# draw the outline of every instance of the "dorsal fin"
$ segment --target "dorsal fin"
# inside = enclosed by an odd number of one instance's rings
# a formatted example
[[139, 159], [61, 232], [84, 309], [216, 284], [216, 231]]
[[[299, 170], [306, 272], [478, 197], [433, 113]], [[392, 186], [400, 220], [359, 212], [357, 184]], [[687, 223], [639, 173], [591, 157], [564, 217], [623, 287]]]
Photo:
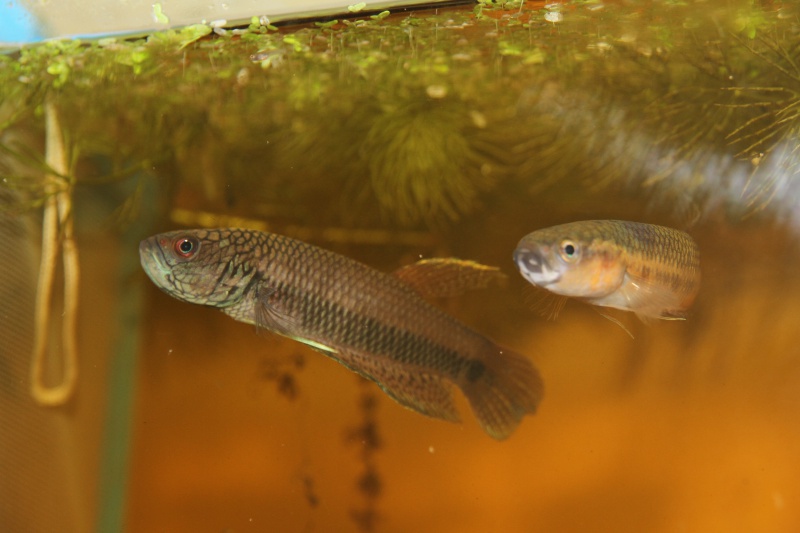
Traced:
[[423, 297], [430, 298], [451, 297], [458, 296], [469, 290], [482, 289], [489, 287], [492, 283], [503, 283], [507, 277], [496, 267], [487, 266], [473, 261], [450, 258], [433, 258], [421, 260], [413, 264], [407, 265], [396, 270], [393, 275], [412, 288]]

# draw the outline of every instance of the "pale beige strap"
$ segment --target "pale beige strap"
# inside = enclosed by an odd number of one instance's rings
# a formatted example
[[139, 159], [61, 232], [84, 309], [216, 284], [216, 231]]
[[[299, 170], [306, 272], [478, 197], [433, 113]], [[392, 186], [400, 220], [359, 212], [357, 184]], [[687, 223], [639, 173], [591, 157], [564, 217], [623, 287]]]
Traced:
[[[76, 245], [74, 239], [71, 206], [71, 186], [62, 178], [68, 174], [68, 162], [61, 128], [56, 108], [50, 100], [45, 104], [46, 126], [46, 163], [55, 172], [45, 177], [47, 199], [44, 206], [42, 233], [42, 251], [35, 310], [35, 333], [31, 374], [31, 395], [37, 403], [46, 406], [56, 406], [64, 404], [72, 397], [77, 383], [78, 373], [76, 326], [79, 283], [79, 265]], [[62, 349], [63, 359], [61, 383], [51, 386], [45, 384], [44, 371], [47, 347], [52, 289], [56, 266], [59, 242], [61, 242], [64, 273], [64, 305], [62, 325]]]

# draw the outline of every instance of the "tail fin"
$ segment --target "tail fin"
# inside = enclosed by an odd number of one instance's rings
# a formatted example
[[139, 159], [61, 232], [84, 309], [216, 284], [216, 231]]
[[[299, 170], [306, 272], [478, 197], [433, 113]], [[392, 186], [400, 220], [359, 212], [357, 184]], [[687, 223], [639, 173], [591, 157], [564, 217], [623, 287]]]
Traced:
[[469, 371], [460, 387], [469, 401], [482, 429], [493, 438], [502, 440], [510, 436], [526, 414], [534, 414], [543, 395], [543, 382], [538, 372], [531, 362], [524, 356], [492, 344], [493, 349], [479, 362], [483, 364], [479, 372]]

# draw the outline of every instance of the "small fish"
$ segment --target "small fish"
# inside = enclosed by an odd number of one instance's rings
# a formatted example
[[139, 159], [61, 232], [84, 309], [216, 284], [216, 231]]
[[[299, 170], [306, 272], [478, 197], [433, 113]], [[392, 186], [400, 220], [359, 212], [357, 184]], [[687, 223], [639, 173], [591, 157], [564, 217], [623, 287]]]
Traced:
[[700, 286], [699, 250], [694, 240], [684, 232], [670, 228], [642, 223], [609, 220], [575, 222], [534, 231], [523, 238], [512, 256], [523, 277], [534, 285], [561, 296], [579, 299], [594, 305], [631, 311], [641, 318], [683, 319], [695, 299]]
[[441, 259], [428, 260], [400, 269], [394, 277], [338, 254], [284, 236], [245, 229], [179, 230], [150, 237], [140, 243], [140, 259], [145, 272], [158, 287], [179, 300], [218, 308], [235, 319], [305, 343], [374, 382], [398, 403], [425, 415], [451, 421], [460, 420], [452, 400], [451, 383], [459, 387], [466, 396], [482, 428], [495, 439], [506, 439], [526, 415], [534, 413], [542, 395], [542, 380], [527, 358], [500, 347], [425, 301], [422, 297], [453, 293], [453, 284], [442, 281], [462, 271], [471, 286], [485, 285], [487, 278], [498, 275], [497, 269], [466, 261]]

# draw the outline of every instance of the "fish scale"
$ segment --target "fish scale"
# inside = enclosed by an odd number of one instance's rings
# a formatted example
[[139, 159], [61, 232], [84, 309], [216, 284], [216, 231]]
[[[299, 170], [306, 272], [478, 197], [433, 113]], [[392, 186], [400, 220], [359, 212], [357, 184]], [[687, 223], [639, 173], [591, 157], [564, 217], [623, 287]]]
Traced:
[[[653, 278], [658, 283], [669, 287], [677, 294], [681, 294], [687, 297], [696, 293], [695, 287], [699, 284], [699, 254], [695, 243], [686, 233], [667, 227], [629, 223], [624, 226], [628, 228], [635, 227], [639, 230], [636, 234], [637, 239], [628, 239], [626, 243], [631, 249], [627, 254], [628, 271], [646, 279]], [[640, 246], [630, 246], [634, 244], [640, 244]]]
[[[217, 307], [237, 321], [250, 323], [307, 344], [378, 384], [384, 391], [401, 404], [426, 415], [447, 420], [458, 420], [449, 385], [456, 385], [465, 394], [483, 429], [493, 438], [504, 439], [512, 433], [524, 416], [534, 413], [542, 395], [542, 380], [533, 365], [523, 356], [503, 348], [428, 303], [406, 283], [414, 281], [414, 265], [403, 268], [403, 279], [377, 271], [363, 264], [327, 250], [280, 235], [238, 229], [172, 231], [141, 241], [140, 254], [144, 270], [155, 284], [170, 295], [184, 301]], [[453, 259], [452, 270], [487, 267]]]

